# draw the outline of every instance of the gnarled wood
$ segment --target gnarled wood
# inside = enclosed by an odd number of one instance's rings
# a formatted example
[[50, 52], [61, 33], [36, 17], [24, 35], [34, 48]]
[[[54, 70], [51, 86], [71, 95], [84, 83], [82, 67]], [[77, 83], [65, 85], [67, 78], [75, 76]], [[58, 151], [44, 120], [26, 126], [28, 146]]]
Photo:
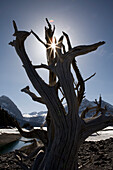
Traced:
[[[34, 99], [40, 102], [44, 102], [48, 109], [47, 121], [48, 129], [48, 144], [46, 148], [45, 153], [41, 153], [41, 159], [38, 154], [38, 156], [36, 161], [34, 165], [35, 169], [42, 170], [46, 169], [47, 170], [58, 170], [62, 169], [69, 170], [78, 170], [77, 158], [78, 150], [83, 141], [90, 135], [95, 132], [109, 125], [113, 124], [113, 117], [104, 115], [107, 109], [101, 108], [101, 104], [97, 104], [99, 109], [96, 108], [97, 114], [99, 110], [102, 114], [98, 116], [86, 120], [85, 117], [87, 111], [86, 109], [80, 118], [78, 114], [79, 107], [81, 103], [84, 96], [85, 88], [85, 82], [82, 77], [78, 67], [76, 63], [75, 58], [80, 55], [83, 55], [96, 50], [100, 46], [106, 42], [100, 42], [90, 45], [83, 45], [72, 48], [72, 46], [68, 35], [64, 31], [58, 42], [55, 39], [56, 45], [56, 54], [51, 46], [51, 45], [54, 40], [54, 36], [55, 26], [52, 30], [52, 27], [47, 18], [46, 20], [49, 28], [45, 27], [45, 35], [46, 43], [43, 42], [33, 31], [29, 32], [22, 31], [18, 31], [15, 21], [14, 26], [15, 31], [14, 35], [17, 39], [10, 43], [10, 45], [14, 46], [23, 64], [27, 74], [30, 80], [34, 87], [41, 97], [40, 99], [28, 89], [29, 90], [24, 89], [24, 92], [30, 95]], [[48, 65], [34, 66], [31, 63], [25, 51], [24, 44], [25, 39], [29, 36], [31, 32], [46, 48]], [[49, 84], [45, 83], [36, 71], [35, 69], [43, 67], [50, 70]], [[60, 98], [58, 94], [58, 89], [62, 89], [63, 98], [67, 101], [68, 111], [67, 114]], [[71, 71], [71, 63], [76, 74], [78, 82], [75, 88], [74, 86], [74, 77]], [[68, 46], [68, 50], [66, 53], [65, 47], [63, 43], [63, 39], [64, 35], [66, 37]], [[58, 82], [56, 82], [56, 75], [58, 79]], [[37, 162], [40, 162], [40, 165], [37, 165]], [[86, 79], [86, 80], [90, 79], [92, 76]]]

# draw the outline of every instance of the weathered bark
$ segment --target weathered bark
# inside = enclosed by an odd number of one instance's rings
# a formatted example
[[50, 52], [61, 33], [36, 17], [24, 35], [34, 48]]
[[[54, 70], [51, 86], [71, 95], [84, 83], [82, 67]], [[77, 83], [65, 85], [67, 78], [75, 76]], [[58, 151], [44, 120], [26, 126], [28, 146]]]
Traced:
[[[90, 135], [94, 132], [99, 130], [109, 125], [113, 124], [113, 116], [105, 116], [106, 109], [99, 109], [103, 113], [98, 117], [94, 117], [89, 120], [84, 119], [85, 116], [79, 117], [78, 113], [79, 107], [84, 95], [85, 88], [84, 83], [85, 83], [76, 64], [75, 57], [88, 53], [95, 50], [106, 42], [100, 42], [90, 45], [79, 46], [72, 48], [69, 38], [67, 34], [63, 32], [63, 33], [67, 40], [68, 48], [67, 53], [63, 44], [63, 35], [61, 37], [56, 45], [56, 53], [54, 53], [52, 47], [51, 49], [51, 44], [53, 40], [53, 35], [55, 30], [55, 26], [52, 31], [52, 29], [50, 24], [48, 20], [46, 19], [49, 28], [45, 28], [45, 32], [46, 44], [32, 31], [33, 35], [43, 44], [45, 45], [47, 52], [48, 65], [33, 66], [27, 55], [25, 51], [24, 44], [25, 39], [31, 34], [31, 32], [19, 31], [14, 21], [14, 25], [15, 31], [14, 35], [17, 39], [9, 43], [14, 47], [22, 62], [29, 78], [34, 87], [41, 97], [40, 99], [45, 103], [48, 109], [48, 116], [49, 120], [48, 127], [48, 144], [45, 153], [41, 153], [42, 159], [40, 165], [34, 165], [34, 169], [45, 170], [43, 169], [50, 170], [58, 170], [62, 169], [69, 170], [78, 170], [77, 159], [78, 150], [83, 141]], [[49, 69], [50, 73], [49, 84], [45, 83], [36, 71], [35, 68], [42, 68]], [[68, 112], [67, 114], [61, 101], [58, 95], [58, 89], [61, 88], [67, 103], [68, 108]], [[75, 72], [78, 83], [76, 89], [74, 86], [74, 78], [71, 72], [71, 63]], [[37, 97], [29, 91], [26, 92], [32, 97]], [[37, 156], [37, 162], [41, 160]], [[58, 82], [56, 82], [56, 75], [58, 79]]]

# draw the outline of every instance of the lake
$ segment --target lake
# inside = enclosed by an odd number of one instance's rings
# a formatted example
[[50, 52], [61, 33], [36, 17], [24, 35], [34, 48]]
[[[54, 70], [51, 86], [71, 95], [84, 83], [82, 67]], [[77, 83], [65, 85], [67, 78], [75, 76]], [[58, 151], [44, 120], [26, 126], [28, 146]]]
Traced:
[[2, 154], [14, 151], [14, 150], [19, 149], [24, 146], [27, 145], [31, 144], [29, 143], [25, 143], [20, 140], [30, 140], [28, 139], [27, 139], [23, 137], [19, 140], [11, 143], [10, 143], [0, 148], [0, 154]]
[[[23, 142], [27, 140], [28, 141], [32, 139], [30, 138], [26, 138], [22, 137], [17, 141], [13, 142], [1, 147], [0, 148], [0, 154], [4, 154], [10, 152], [11, 152], [17, 149], [17, 150], [24, 146], [28, 145], [32, 142], [27, 143]], [[14, 128], [12, 129], [0, 129], [0, 134], [4, 133], [13, 134], [11, 133], [15, 134], [19, 134], [19, 133], [17, 129], [18, 128]], [[40, 127], [34, 127], [34, 129], [40, 129]], [[45, 127], [42, 129], [47, 130], [47, 128]], [[25, 129], [24, 129], [22, 130], [29, 131]]]
[[[95, 133], [90, 136], [85, 140], [88, 141], [98, 141], [107, 139], [111, 137], [113, 138], [113, 127], [110, 126], [106, 128], [101, 131], [98, 131], [98, 135]], [[4, 146], [5, 147], [0, 148], [0, 154], [8, 153], [9, 152], [13, 151], [17, 149], [19, 149], [24, 146], [27, 145], [31, 144], [29, 143], [24, 143], [23, 141], [27, 140], [27, 141], [29, 140], [31, 140], [23, 137], [21, 137], [21, 139], [15, 142], [13, 142], [9, 144]], [[15, 128], [13, 129], [0, 129], [0, 133], [19, 133], [17, 129]], [[45, 130], [47, 129], [45, 128], [44, 128]], [[24, 140], [22, 141], [20, 140]]]

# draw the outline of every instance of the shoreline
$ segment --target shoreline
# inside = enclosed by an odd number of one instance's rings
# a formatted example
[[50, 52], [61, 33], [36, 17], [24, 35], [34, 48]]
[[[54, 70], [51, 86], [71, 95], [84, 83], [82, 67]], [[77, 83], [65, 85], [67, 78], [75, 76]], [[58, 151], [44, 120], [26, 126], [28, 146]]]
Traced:
[[21, 137], [21, 135], [19, 134], [15, 134], [11, 133], [13, 134], [2, 133], [1, 135], [0, 133], [0, 147], [4, 146], [11, 143], [16, 141], [20, 139]]
[[[15, 140], [14, 138], [13, 141], [15, 141], [15, 142], [9, 141], [5, 141], [8, 143], [10, 143], [6, 145], [6, 148], [5, 146], [2, 147], [4, 148], [0, 147], [0, 154], [2, 154], [6, 153], [11, 152], [17, 149], [17, 150], [26, 145], [29, 145], [23, 142], [25, 140], [29, 140], [28, 139], [21, 136], [17, 138], [16, 141]], [[111, 126], [110, 126], [106, 128], [93, 134], [86, 139], [87, 143], [89, 141], [99, 141], [109, 139], [111, 136], [113, 139], [113, 127]], [[4, 134], [4, 133], [6, 134], [7, 133], [6, 137], [7, 136], [13, 134], [15, 137], [17, 133], [18, 136], [19, 134], [20, 136], [20, 134], [16, 128], [12, 128], [14, 129], [0, 129], [0, 134]], [[0, 141], [0, 145], [2, 142], [4, 146], [4, 141], [3, 139], [5, 139], [3, 136]], [[19, 140], [18, 139], [18, 138], [23, 140], [23, 141]], [[11, 143], [8, 142], [13, 142]], [[7, 137], [5, 138], [7, 139]], [[46, 131], [46, 128], [45, 129]]]

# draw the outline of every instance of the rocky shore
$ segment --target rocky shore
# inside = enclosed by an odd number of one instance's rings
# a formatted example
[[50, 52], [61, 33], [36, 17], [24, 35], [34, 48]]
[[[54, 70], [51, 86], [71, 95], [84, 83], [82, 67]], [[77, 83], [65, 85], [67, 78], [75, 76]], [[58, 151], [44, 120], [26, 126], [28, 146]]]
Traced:
[[79, 156], [79, 166], [82, 167], [82, 170], [96, 170], [94, 169], [101, 170], [113, 170], [113, 138], [108, 139], [95, 142], [92, 141], [88, 142], [84, 142], [84, 143], [80, 148], [78, 156]]
[[[83, 170], [96, 170], [94, 169], [101, 170], [113, 170], [113, 138], [111, 138], [109, 139], [96, 142], [84, 142], [84, 143], [81, 147], [79, 151], [78, 158], [79, 156], [79, 167]], [[6, 154], [0, 155], [0, 170], [16, 170], [14, 169], [22, 170], [22, 169], [18, 164], [18, 162], [16, 158], [15, 157], [15, 152], [11, 152]], [[32, 164], [35, 158], [35, 157], [28, 160], [23, 160], [23, 161], [26, 165], [30, 167]]]

